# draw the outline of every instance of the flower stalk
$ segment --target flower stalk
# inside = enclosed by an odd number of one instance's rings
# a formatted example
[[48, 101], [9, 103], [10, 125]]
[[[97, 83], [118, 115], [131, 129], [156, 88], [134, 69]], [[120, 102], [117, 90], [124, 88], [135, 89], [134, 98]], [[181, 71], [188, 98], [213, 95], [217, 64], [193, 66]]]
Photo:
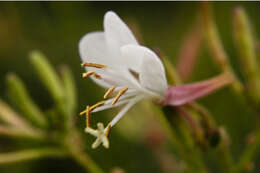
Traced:
[[257, 58], [255, 50], [254, 39], [250, 25], [250, 23], [245, 12], [243, 8], [238, 7], [234, 10], [234, 14], [233, 18], [234, 34], [235, 41], [239, 55], [240, 55], [240, 62], [245, 81], [246, 91], [245, 91], [250, 101], [254, 106], [257, 109], [259, 109], [260, 101], [260, 82]]
[[233, 75], [235, 80], [232, 85], [232, 87], [236, 93], [240, 95], [243, 90], [243, 86], [239, 80], [237, 78], [232, 69], [232, 67], [229, 62], [228, 57], [224, 49], [223, 45], [219, 36], [217, 28], [212, 16], [212, 8], [209, 2], [202, 2], [202, 17], [205, 30], [205, 35], [211, 54], [215, 61], [218, 65], [222, 72], [229, 72]]
[[247, 166], [249, 166], [253, 161], [255, 157], [259, 154], [260, 142], [260, 131], [258, 130], [251, 136], [253, 139], [253, 141], [248, 144], [245, 150], [240, 157], [239, 161], [238, 162], [235, 166], [233, 170], [233, 173], [241, 173], [246, 171]]
[[7, 164], [24, 161], [32, 160], [41, 158], [46, 157], [66, 157], [67, 155], [67, 153], [62, 150], [60, 150], [57, 148], [42, 148], [40, 149], [29, 149], [15, 152], [3, 153], [0, 154], [0, 164]]

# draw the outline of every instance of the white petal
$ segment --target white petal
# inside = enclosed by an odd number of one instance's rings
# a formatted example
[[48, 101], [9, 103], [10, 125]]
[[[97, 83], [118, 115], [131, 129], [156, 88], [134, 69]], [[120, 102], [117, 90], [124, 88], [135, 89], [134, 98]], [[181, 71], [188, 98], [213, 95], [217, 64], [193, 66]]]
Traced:
[[[80, 40], [79, 45], [79, 51], [83, 62], [88, 62], [100, 64], [104, 64], [108, 66], [110, 66], [114, 64], [113, 61], [117, 62], [116, 61], [115, 58], [118, 58], [111, 55], [107, 47], [105, 40], [104, 32], [98, 31], [96, 32], [92, 32], [87, 34]], [[90, 67], [89, 67], [89, 69], [94, 69]]]
[[[79, 50], [81, 58], [83, 62], [88, 62], [92, 63], [103, 64], [109, 66], [113, 65], [110, 63], [114, 60], [110, 60], [114, 58], [115, 57], [110, 56], [110, 54], [107, 48], [103, 32], [91, 32], [93, 33], [86, 34], [80, 41], [79, 46]], [[92, 77], [93, 80], [98, 84], [106, 88], [112, 87], [111, 86], [111, 85], [104, 81], [96, 79]], [[88, 67], [87, 66], [87, 71], [93, 70], [97, 72], [98, 74], [102, 75], [103, 71], [99, 69]]]
[[167, 87], [167, 82], [165, 74], [165, 70], [163, 65], [161, 61], [154, 52], [148, 49], [144, 52], [144, 57], [143, 57], [140, 69], [140, 71], [141, 69], [139, 78], [140, 80], [141, 86], [149, 90], [157, 93], [161, 95], [162, 96], [164, 96], [168, 86]]
[[138, 43], [133, 34], [128, 27], [117, 15], [117, 14], [111, 11], [110, 11], [106, 13], [104, 19], [104, 23], [105, 37], [108, 45], [114, 56], [118, 56], [120, 53], [120, 47], [127, 44], [133, 44], [138, 45]]
[[120, 48], [122, 56], [122, 58], [126, 67], [130, 70], [132, 70], [138, 73], [140, 73], [141, 69], [140, 71], [142, 60], [144, 57], [145, 53], [146, 53], [148, 48], [144, 47], [145, 46], [135, 45], [125, 45]]

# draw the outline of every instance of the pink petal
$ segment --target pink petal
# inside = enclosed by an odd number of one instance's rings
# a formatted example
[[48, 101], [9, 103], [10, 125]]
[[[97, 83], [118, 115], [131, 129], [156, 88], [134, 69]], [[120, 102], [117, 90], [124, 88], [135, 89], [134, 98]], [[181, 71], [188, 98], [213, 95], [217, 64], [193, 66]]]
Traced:
[[164, 102], [163, 100], [163, 105], [167, 105], [176, 106], [182, 105], [204, 96], [216, 90], [229, 84], [233, 82], [233, 78], [232, 74], [228, 73], [224, 73], [216, 77], [204, 81], [191, 84], [176, 86], [169, 87], [165, 95]]

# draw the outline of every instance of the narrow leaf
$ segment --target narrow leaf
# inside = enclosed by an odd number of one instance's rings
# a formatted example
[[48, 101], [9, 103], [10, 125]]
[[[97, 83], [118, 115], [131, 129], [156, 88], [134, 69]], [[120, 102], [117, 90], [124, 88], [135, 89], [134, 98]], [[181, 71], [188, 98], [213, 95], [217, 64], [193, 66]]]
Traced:
[[21, 151], [5, 153], [0, 154], [0, 164], [8, 164], [13, 163], [30, 160], [37, 159], [45, 157], [62, 157], [66, 156], [66, 154], [65, 152], [55, 148], [43, 148], [39, 149], [30, 149]]
[[249, 21], [245, 12], [242, 8], [236, 8], [234, 12], [234, 33], [237, 49], [240, 55], [241, 66], [243, 71], [245, 81], [248, 89], [247, 91], [250, 98], [259, 105], [260, 103], [260, 77], [258, 69], [257, 57], [255, 52], [254, 41], [254, 37], [252, 33]]
[[47, 88], [51, 94], [56, 103], [59, 104], [62, 102], [63, 102], [64, 97], [63, 93], [63, 89], [61, 83], [61, 82], [58, 76], [50, 64], [47, 60], [41, 53], [36, 51], [32, 51], [30, 55], [31, 61], [40, 79]]
[[64, 91], [66, 103], [66, 107], [68, 115], [71, 116], [74, 114], [77, 102], [77, 97], [75, 83], [71, 70], [66, 66], [63, 66], [61, 70], [61, 73], [64, 87]]
[[16, 127], [19, 128], [31, 129], [30, 127], [25, 120], [10, 107], [10, 106], [0, 99], [0, 119], [6, 123], [8, 124]]
[[7, 76], [8, 92], [9, 95], [11, 100], [15, 103], [18, 108], [32, 123], [40, 127], [45, 127], [47, 126], [47, 122], [43, 114], [38, 107], [33, 101], [26, 89], [23, 83], [19, 78], [19, 77], [13, 74], [11, 74]]

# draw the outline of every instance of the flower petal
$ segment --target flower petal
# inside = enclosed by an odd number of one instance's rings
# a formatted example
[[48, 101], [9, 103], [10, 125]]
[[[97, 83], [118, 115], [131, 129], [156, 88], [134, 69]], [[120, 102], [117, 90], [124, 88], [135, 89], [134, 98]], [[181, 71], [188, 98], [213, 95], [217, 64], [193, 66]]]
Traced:
[[157, 93], [163, 96], [165, 93], [167, 89], [167, 82], [165, 74], [165, 70], [163, 64], [154, 52], [147, 48], [143, 47], [143, 55], [142, 62], [140, 68], [140, 74], [139, 78], [141, 85], [142, 86], [149, 90]]
[[[88, 62], [100, 64], [104, 64], [108, 66], [110, 66], [114, 64], [113, 62], [116, 62], [115, 57], [111, 56], [106, 44], [105, 39], [104, 32], [98, 31], [96, 32], [92, 32], [87, 34], [80, 40], [79, 45], [79, 49], [80, 55], [83, 61], [84, 62]], [[94, 68], [88, 67], [88, 71], [89, 70]]]
[[129, 45], [125, 45], [120, 48], [122, 56], [122, 60], [123, 60], [125, 65], [129, 70], [133, 70], [135, 72], [140, 73], [141, 69], [141, 64], [144, 57], [144, 54], [148, 51], [146, 47], [138, 45], [134, 45], [128, 44]]
[[117, 15], [117, 14], [111, 11], [110, 11], [106, 13], [104, 17], [104, 22], [105, 38], [107, 43], [110, 48], [110, 49], [114, 56], [118, 56], [120, 53], [120, 47], [127, 44], [131, 44], [138, 45], [138, 43], [133, 34], [128, 27]]
[[166, 105], [177, 106], [182, 105], [204, 96], [216, 90], [229, 84], [234, 80], [232, 75], [229, 73], [225, 73], [223, 74], [208, 80], [192, 84], [189, 84], [178, 86], [169, 87], [166, 93], [165, 98], [163, 104]]
[[[100, 64], [104, 64], [108, 66], [109, 66], [113, 65], [110, 63], [113, 62], [112, 58], [114, 57], [110, 56], [109, 50], [107, 48], [103, 32], [94, 32], [86, 34], [80, 41], [79, 44], [79, 50], [81, 58], [83, 62], [88, 62]], [[92, 77], [91, 77], [96, 83], [106, 88], [109, 88], [111, 85], [104, 81], [96, 79]], [[103, 72], [104, 71], [99, 69], [90, 67], [86, 67], [86, 70], [89, 71], [93, 70], [97, 72], [98, 74], [102, 75]]]

